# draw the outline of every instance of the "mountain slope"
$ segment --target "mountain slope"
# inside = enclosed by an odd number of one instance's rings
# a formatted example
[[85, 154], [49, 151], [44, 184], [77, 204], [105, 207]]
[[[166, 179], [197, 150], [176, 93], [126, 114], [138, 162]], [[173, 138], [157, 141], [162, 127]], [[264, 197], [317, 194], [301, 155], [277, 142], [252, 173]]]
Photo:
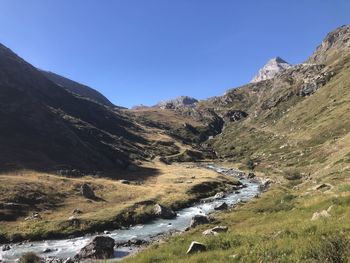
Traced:
[[118, 111], [113, 111], [99, 104], [68, 92], [49, 80], [35, 68], [20, 58], [7, 48], [0, 45], [0, 114], [1, 118], [0, 129], [0, 145], [2, 152], [0, 159], [0, 167], [5, 170], [10, 169], [27, 168], [51, 170], [66, 168], [89, 170], [105, 170], [126, 167], [130, 162], [130, 155], [134, 154], [138, 159], [146, 155], [137, 144], [146, 144], [147, 140], [137, 134], [140, 129], [130, 118]]
[[42, 74], [43, 74], [50, 80], [60, 86], [61, 86], [66, 89], [77, 94], [95, 101], [107, 106], [114, 106], [108, 99], [99, 92], [87, 86], [74, 81], [49, 71], [40, 70]]

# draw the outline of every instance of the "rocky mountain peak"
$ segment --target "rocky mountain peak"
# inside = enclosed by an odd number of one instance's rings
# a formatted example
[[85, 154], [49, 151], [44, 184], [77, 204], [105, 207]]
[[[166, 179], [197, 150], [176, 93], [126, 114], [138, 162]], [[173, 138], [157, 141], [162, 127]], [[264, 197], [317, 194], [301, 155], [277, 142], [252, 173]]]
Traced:
[[312, 63], [322, 64], [326, 64], [330, 63], [339, 57], [340, 54], [350, 53], [350, 25], [343, 25], [335, 30], [327, 34], [327, 35], [322, 42], [317, 48], [310, 58], [309, 58], [307, 62]]
[[174, 99], [162, 101], [160, 102], [156, 105], [154, 106], [163, 109], [173, 109], [185, 107], [191, 107], [195, 105], [198, 101], [197, 99], [191, 97], [185, 96], [179, 96]]
[[264, 65], [264, 67], [259, 70], [257, 74], [251, 81], [251, 83], [255, 83], [260, 81], [269, 79], [273, 78], [276, 74], [287, 69], [291, 67], [291, 65], [280, 57], [275, 57], [271, 59]]

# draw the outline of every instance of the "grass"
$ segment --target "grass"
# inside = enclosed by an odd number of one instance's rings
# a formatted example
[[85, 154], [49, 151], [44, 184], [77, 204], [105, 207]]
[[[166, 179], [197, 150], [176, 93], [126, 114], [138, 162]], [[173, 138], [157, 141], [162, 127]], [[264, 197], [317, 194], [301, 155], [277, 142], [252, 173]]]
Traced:
[[[212, 188], [208, 189], [207, 194], [212, 194], [226, 187], [227, 183], [235, 183], [231, 178], [220, 176], [216, 173], [207, 169], [185, 164], [176, 164], [169, 166], [157, 162], [148, 164], [148, 168], [156, 169], [158, 172], [156, 176], [150, 177], [138, 184], [123, 184], [116, 180], [90, 177], [78, 178], [66, 178], [50, 174], [46, 174], [27, 171], [22, 171], [15, 174], [0, 174], [0, 201], [5, 202], [11, 202], [22, 203], [26, 209], [23, 214], [15, 215], [15, 219], [1, 221], [0, 237], [9, 240], [32, 239], [41, 239], [66, 236], [73, 234], [79, 234], [92, 231], [102, 231], [106, 229], [118, 227], [122, 224], [138, 223], [148, 219], [151, 215], [150, 211], [157, 202], [176, 209], [184, 206], [197, 199], [196, 192], [192, 190], [204, 183], [216, 182]], [[89, 183], [93, 188], [96, 194], [101, 199], [96, 201], [88, 200], [81, 196], [79, 189], [83, 183]], [[24, 217], [38, 210], [43, 220], [35, 221], [25, 221]], [[68, 219], [76, 207], [84, 212], [78, 216], [79, 220], [75, 222]], [[138, 171], [128, 173], [136, 173], [130, 178], [137, 178]], [[1, 216], [9, 211], [0, 210]], [[184, 183], [176, 183], [180, 180]]]
[[[261, 198], [255, 199], [248, 203], [235, 209], [231, 212], [216, 214], [215, 218], [216, 223], [198, 227], [180, 235], [172, 237], [165, 243], [155, 245], [134, 256], [127, 258], [124, 262], [265, 262], [348, 262], [349, 256], [349, 247], [350, 229], [348, 225], [348, 218], [350, 214], [350, 195], [346, 194], [339, 196], [339, 192], [327, 195], [314, 191], [303, 196], [308, 186], [297, 192], [292, 191], [282, 186], [274, 185], [271, 190], [263, 194]], [[229, 232], [217, 236], [203, 237], [201, 232], [216, 225], [225, 225], [229, 227]], [[194, 240], [202, 242], [207, 246], [208, 250], [199, 254], [187, 255], [186, 251], [189, 245]], [[327, 208], [333, 204], [330, 218], [311, 221], [312, 213]]]

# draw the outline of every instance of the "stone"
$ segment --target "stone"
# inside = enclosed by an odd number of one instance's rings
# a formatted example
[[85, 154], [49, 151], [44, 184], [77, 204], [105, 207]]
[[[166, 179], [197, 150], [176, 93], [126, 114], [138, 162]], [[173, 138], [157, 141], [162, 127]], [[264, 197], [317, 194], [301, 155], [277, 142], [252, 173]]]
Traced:
[[312, 221], [313, 221], [323, 218], [328, 218], [332, 216], [325, 210], [323, 210], [319, 212], [315, 212], [312, 217], [311, 220]]
[[69, 257], [67, 258], [62, 262], [65, 263], [74, 263], [73, 259]]
[[228, 208], [227, 202], [226, 204], [225, 202], [221, 204], [215, 207], [214, 206], [214, 210], [227, 210]]
[[11, 246], [6, 244], [2, 246], [2, 251], [7, 251], [11, 249]]
[[24, 220], [27, 221], [42, 220], [42, 218], [40, 214], [36, 212], [33, 212], [31, 216], [26, 217]]
[[72, 213], [75, 214], [82, 214], [82, 212], [79, 208], [75, 208], [77, 209], [74, 209]]
[[256, 175], [254, 173], [250, 172], [249, 173], [247, 177], [247, 178], [251, 179], [255, 178]]
[[190, 245], [187, 251], [187, 254], [190, 254], [198, 252], [206, 251], [206, 246], [203, 244], [199, 242], [195, 241], [193, 241]]
[[177, 216], [176, 212], [175, 212], [169, 208], [167, 208], [159, 204], [155, 204], [154, 208], [154, 212], [156, 216], [165, 219], [172, 219], [176, 217]]
[[96, 236], [90, 243], [81, 249], [79, 253], [75, 256], [75, 259], [81, 260], [82, 259], [108, 259], [113, 257], [114, 252], [114, 248], [115, 242], [113, 238], [104, 236]]
[[217, 226], [211, 229], [208, 229], [202, 232], [202, 235], [206, 236], [217, 235], [220, 233], [222, 233], [227, 232], [228, 228], [227, 226]]
[[225, 197], [225, 193], [223, 192], [218, 192], [218, 194], [217, 192], [213, 198], [216, 199], [221, 199]]
[[105, 230], [103, 233], [107, 235], [108, 234], [110, 234], [110, 231]]
[[130, 181], [128, 180], [123, 179], [118, 181], [121, 183], [124, 184], [130, 184]]
[[327, 183], [325, 183], [315, 186], [315, 188], [313, 189], [318, 190], [329, 190], [333, 188], [333, 187], [332, 185]]
[[81, 186], [81, 193], [85, 198], [92, 199], [96, 198], [95, 194], [93, 190], [90, 185], [89, 185], [85, 183]]
[[192, 228], [202, 224], [206, 224], [209, 223], [209, 218], [207, 216], [203, 215], [196, 215], [192, 218], [190, 226]]
[[211, 229], [211, 230], [218, 233], [226, 232], [228, 231], [228, 227], [226, 226], [217, 226]]

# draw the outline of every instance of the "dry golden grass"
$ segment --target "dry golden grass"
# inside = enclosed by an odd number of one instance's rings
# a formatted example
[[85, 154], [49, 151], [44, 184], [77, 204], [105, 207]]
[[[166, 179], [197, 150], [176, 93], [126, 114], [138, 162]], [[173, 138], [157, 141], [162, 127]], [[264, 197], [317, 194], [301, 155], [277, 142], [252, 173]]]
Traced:
[[[194, 185], [207, 181], [223, 180], [221, 176], [214, 172], [206, 169], [187, 164], [176, 164], [169, 166], [158, 162], [144, 164], [142, 168], [147, 168], [159, 171], [156, 175], [148, 177], [139, 184], [123, 184], [116, 180], [111, 179], [87, 177], [79, 178], [70, 178], [49, 174], [30, 171], [20, 171], [13, 173], [0, 175], [0, 202], [11, 201], [11, 197], [21, 195], [21, 190], [27, 194], [31, 192], [40, 192], [40, 195], [50, 197], [60, 195], [59, 203], [47, 207], [47, 204], [37, 204], [43, 219], [37, 222], [28, 221], [24, 221], [25, 216], [21, 216], [15, 221], [2, 221], [0, 233], [6, 237], [10, 237], [15, 234], [20, 233], [25, 236], [31, 236], [32, 231], [44, 231], [55, 232], [56, 226], [65, 221], [71, 216], [74, 209], [79, 208], [83, 213], [78, 217], [84, 220], [102, 221], [105, 222], [114, 217], [124, 209], [130, 207], [138, 202], [151, 199], [166, 205], [171, 205], [180, 202], [185, 202], [193, 197], [186, 192]], [[93, 188], [96, 195], [103, 201], [94, 201], [85, 199], [80, 193], [80, 186], [84, 183], [89, 183]], [[140, 171], [128, 171], [123, 177], [138, 178]], [[27, 214], [35, 211], [34, 205], [32, 205], [32, 211], [30, 208]], [[177, 183], [178, 180], [184, 181], [181, 183]]]

